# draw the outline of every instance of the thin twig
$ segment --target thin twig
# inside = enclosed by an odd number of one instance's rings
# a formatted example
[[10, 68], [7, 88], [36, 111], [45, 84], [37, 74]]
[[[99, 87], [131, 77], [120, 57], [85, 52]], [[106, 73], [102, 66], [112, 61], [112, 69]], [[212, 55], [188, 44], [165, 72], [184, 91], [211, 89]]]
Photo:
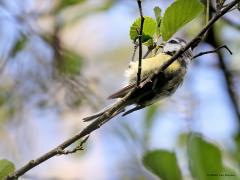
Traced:
[[77, 151], [84, 150], [83, 146], [87, 141], [89, 137], [88, 135], [87, 137], [86, 137], [81, 141], [79, 145], [78, 145], [74, 148], [70, 150], [64, 150], [59, 148], [58, 156], [59, 155], [66, 155], [76, 153]]
[[[97, 129], [101, 127], [104, 123], [108, 122], [111, 118], [118, 114], [119, 110], [123, 109], [127, 104], [127, 100], [128, 102], [130, 96], [135, 93], [138, 88], [139, 87], [136, 87], [131, 91], [128, 94], [118, 101], [101, 116], [90, 124], [80, 132], [74, 136], [68, 139], [58, 146], [45, 154], [44, 154], [38, 158], [27, 163], [19, 169], [17, 170], [12, 174], [5, 179], [10, 180], [16, 179], [35, 167], [47, 160], [57, 155], [58, 149], [59, 148], [65, 149], [66, 148], [78, 140], [88, 135]], [[230, 9], [239, 2], [239, 0], [235, 0], [230, 3], [210, 20], [206, 26], [201, 30], [196, 37], [186, 45], [186, 47], [181, 50], [174, 55], [167, 63], [163, 65], [159, 72], [163, 71], [172, 63], [179, 57], [188, 49], [195, 46], [208, 29], [212, 27], [215, 22], [222, 16], [227, 13], [229, 9]], [[149, 77], [145, 82], [144, 80], [145, 83], [150, 81], [155, 75]]]
[[194, 59], [201, 56], [212, 53], [217, 53], [220, 49], [224, 48], [225, 49], [232, 55], [232, 53], [230, 49], [225, 45], [223, 45], [219, 47], [215, 49], [216, 50], [202, 52], [192, 57], [192, 59]]
[[[220, 18], [227, 24], [232, 27], [238, 31], [240, 30], [240, 24], [238, 24], [232, 21], [228, 18], [224, 17]], [[211, 12], [217, 13], [217, 11], [219, 7], [218, 7], [215, 9], [212, 4], [210, 7]]]
[[221, 11], [221, 10], [224, 6], [225, 1], [223, 0], [216, 0], [216, 7], [217, 11]]
[[142, 35], [144, 22], [144, 18], [143, 16], [141, 2], [142, 2], [141, 0], [137, 0], [139, 10], [141, 19], [140, 30], [139, 34], [138, 32], [139, 48], [139, 61], [138, 65], [137, 80], [137, 85], [138, 87], [141, 81], [141, 77], [142, 63]]
[[[151, 46], [149, 46], [147, 51], [144, 55], [142, 59], [145, 59], [152, 51], [152, 50], [156, 48], [156, 44], [155, 43]], [[134, 43], [134, 50], [131, 61], [133, 62], [135, 58], [137, 47], [138, 47], [140, 46], [136, 43]]]
[[138, 44], [135, 40], [134, 45], [134, 49], [131, 61], [132, 63], [134, 61], [136, 53], [138, 46]]

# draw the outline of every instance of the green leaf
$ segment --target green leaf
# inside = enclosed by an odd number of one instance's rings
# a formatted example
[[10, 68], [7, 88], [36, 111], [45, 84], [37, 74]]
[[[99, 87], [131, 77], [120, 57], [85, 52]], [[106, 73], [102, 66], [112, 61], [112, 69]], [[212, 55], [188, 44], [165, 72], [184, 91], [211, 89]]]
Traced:
[[160, 25], [160, 23], [159, 23], [162, 17], [161, 16], [161, 11], [160, 7], [156, 6], [155, 8], [154, 6], [154, 11], [156, 20], [158, 25]]
[[182, 179], [181, 174], [181, 172], [178, 166], [176, 157], [175, 153], [164, 150], [154, 150], [156, 151], [151, 151], [146, 153], [143, 157], [143, 163], [146, 168], [150, 171], [156, 175], [160, 178], [164, 180], [178, 180]]
[[67, 50], [63, 50], [62, 54], [62, 58], [59, 62], [59, 68], [60, 72], [64, 74], [75, 75], [79, 74], [82, 66], [83, 61], [81, 57], [77, 54], [71, 51]]
[[156, 6], [154, 9], [155, 16], [157, 24], [157, 32], [156, 30], [157, 35], [160, 35], [160, 31], [161, 19], [162, 19], [161, 15], [161, 11], [160, 7]]
[[[153, 18], [149, 17], [144, 17], [145, 21], [144, 19], [143, 30], [142, 43], [145, 43], [150, 40], [153, 42], [153, 35], [155, 34], [157, 26], [156, 22]], [[130, 36], [131, 40], [135, 41], [138, 37], [139, 34], [138, 33], [140, 32], [141, 18], [139, 18], [131, 25], [130, 30]], [[144, 45], [148, 45], [148, 42], [147, 44]]]
[[151, 38], [146, 40], [143, 42], [143, 46], [144, 45], [148, 47], [152, 46], [153, 44], [153, 39]]
[[23, 49], [27, 41], [27, 37], [23, 35], [22, 35], [15, 44], [13, 48], [12, 49], [12, 53], [11, 51], [12, 55], [13, 56], [14, 56], [20, 51]]
[[204, 5], [198, 0], [176, 0], [167, 8], [164, 15], [162, 19], [161, 27], [160, 27], [162, 38], [163, 36], [163, 40], [167, 41], [169, 39], [184, 25], [193, 20], [199, 13], [203, 11], [204, 7]]
[[223, 171], [222, 159], [220, 150], [214, 145], [210, 143], [205, 141], [201, 136], [195, 135], [191, 135], [189, 139], [188, 146], [188, 150], [189, 164], [192, 175], [198, 180], [216, 180], [220, 179], [221, 176], [219, 176]]
[[84, 2], [87, 0], [60, 0], [60, 1], [56, 9], [56, 11], [60, 11], [65, 8], [71, 6], [79, 4]]
[[15, 168], [14, 164], [11, 162], [5, 159], [1, 160], [0, 161], [0, 178], [1, 180], [3, 179], [10, 174], [14, 172]]

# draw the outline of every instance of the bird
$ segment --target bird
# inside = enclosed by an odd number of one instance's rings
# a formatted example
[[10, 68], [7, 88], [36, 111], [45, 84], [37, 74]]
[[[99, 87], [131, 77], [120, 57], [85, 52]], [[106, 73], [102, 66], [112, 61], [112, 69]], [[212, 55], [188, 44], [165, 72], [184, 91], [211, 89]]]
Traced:
[[[182, 83], [186, 74], [188, 66], [190, 63], [193, 56], [192, 48], [189, 48], [177, 59], [164, 70], [155, 75], [151, 80], [144, 84], [142, 88], [137, 88], [123, 103], [118, 106], [114, 113], [115, 116], [120, 113], [124, 116], [133, 112], [144, 108], [147, 106], [149, 106], [162, 99], [172, 95]], [[162, 52], [159, 53], [152, 57], [142, 59], [141, 82], [143, 82], [150, 76], [162, 68], [163, 64], [167, 62], [174, 54], [186, 46], [187, 42], [181, 38], [177, 37], [169, 40], [162, 45]], [[127, 85], [115, 93], [109, 96], [108, 99], [118, 99], [117, 102], [123, 98], [132, 90], [136, 87], [137, 83], [138, 61], [131, 61], [128, 68], [125, 72], [128, 81], [128, 85]], [[83, 118], [83, 121], [88, 121], [95, 120], [99, 118], [105, 113], [107, 113], [109, 109], [114, 106], [110, 105], [112, 106], [108, 107], [96, 114]], [[131, 105], [135, 105], [135, 107], [125, 112], [125, 108]]]

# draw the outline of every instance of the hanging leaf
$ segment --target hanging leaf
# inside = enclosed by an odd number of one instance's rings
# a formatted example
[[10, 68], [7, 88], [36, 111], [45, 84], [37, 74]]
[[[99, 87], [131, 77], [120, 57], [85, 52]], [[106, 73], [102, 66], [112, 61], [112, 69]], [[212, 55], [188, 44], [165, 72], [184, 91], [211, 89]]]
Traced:
[[1, 160], [0, 161], [0, 179], [2, 180], [10, 174], [14, 172], [15, 168], [14, 164], [11, 162], [5, 159]]
[[204, 7], [204, 5], [198, 0], [176, 0], [167, 8], [164, 15], [162, 19], [161, 27], [160, 27], [162, 38], [163, 36], [163, 40], [167, 41], [169, 39], [184, 25], [193, 20], [199, 13], [203, 11]]
[[158, 36], [160, 35], [160, 31], [161, 19], [162, 19], [161, 15], [161, 11], [160, 7], [157, 7], [157, 5], [154, 9], [155, 16], [157, 24], [157, 31], [156, 32]]
[[[144, 17], [145, 20], [144, 20], [142, 36], [142, 43], [147, 46], [149, 46], [152, 42], [153, 44], [153, 37], [156, 32], [157, 27], [157, 23], [156, 22], [153, 18], [149, 17]], [[131, 25], [130, 30], [130, 36], [131, 40], [135, 41], [137, 39], [140, 32], [141, 18], [139, 18]]]
[[220, 174], [224, 172], [223, 171], [222, 158], [221, 153], [218, 147], [210, 143], [205, 141], [201, 136], [195, 135], [191, 135], [189, 139], [188, 146], [188, 150], [189, 164], [192, 175], [197, 179], [195, 180], [216, 180], [220, 179]]
[[180, 169], [177, 163], [177, 161], [175, 153], [164, 150], [154, 150], [156, 151], [151, 151], [146, 153], [143, 157], [143, 163], [146, 168], [150, 171], [156, 175], [160, 178], [164, 180], [181, 180], [182, 178]]

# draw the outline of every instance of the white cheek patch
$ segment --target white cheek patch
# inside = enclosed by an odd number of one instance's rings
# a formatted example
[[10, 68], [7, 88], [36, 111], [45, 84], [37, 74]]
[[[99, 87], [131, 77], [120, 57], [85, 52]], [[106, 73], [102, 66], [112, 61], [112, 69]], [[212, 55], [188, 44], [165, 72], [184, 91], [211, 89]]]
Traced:
[[173, 44], [167, 43], [163, 48], [163, 52], [172, 52], [177, 51], [182, 47], [178, 44]]

